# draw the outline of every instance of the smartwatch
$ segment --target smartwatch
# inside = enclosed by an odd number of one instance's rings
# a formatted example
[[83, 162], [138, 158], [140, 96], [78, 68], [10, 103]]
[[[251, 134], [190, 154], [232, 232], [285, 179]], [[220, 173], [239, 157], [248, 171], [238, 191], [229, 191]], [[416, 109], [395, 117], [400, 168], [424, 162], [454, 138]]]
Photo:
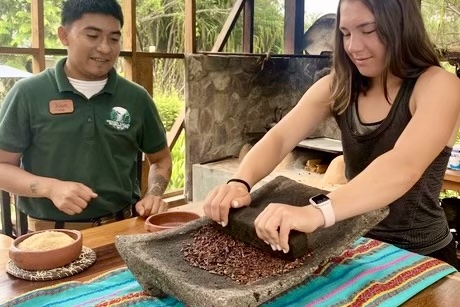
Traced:
[[323, 194], [319, 194], [314, 196], [309, 199], [310, 204], [317, 208], [322, 212], [324, 219], [325, 222], [324, 227], [329, 227], [335, 224], [335, 214], [333, 210], [331, 201], [328, 196], [327, 196]]

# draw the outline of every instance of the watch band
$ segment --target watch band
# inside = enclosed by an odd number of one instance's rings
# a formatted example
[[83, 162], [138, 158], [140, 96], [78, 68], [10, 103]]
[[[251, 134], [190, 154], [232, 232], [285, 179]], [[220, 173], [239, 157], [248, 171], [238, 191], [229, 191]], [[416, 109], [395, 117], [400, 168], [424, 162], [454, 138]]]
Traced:
[[313, 206], [317, 208], [322, 212], [324, 219], [324, 227], [329, 227], [335, 224], [335, 214], [332, 205], [331, 201], [327, 196], [323, 194], [320, 194], [310, 198], [310, 202]]
[[322, 203], [317, 206], [316, 207], [321, 210], [322, 213], [325, 221], [324, 227], [329, 227], [335, 224], [335, 214], [333, 210], [331, 201], [329, 200], [327, 201]]

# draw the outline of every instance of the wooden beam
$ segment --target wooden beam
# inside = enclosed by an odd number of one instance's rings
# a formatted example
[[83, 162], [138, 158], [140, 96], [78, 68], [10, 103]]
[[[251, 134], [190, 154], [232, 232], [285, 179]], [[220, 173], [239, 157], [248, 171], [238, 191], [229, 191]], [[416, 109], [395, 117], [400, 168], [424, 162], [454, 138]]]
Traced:
[[[34, 55], [39, 53], [38, 48], [26, 48], [4, 47], [0, 47], [0, 54], [19, 54]], [[184, 53], [163, 53], [157, 52], [153, 53], [149, 52], [136, 52], [136, 57], [161, 58], [177, 58], [184, 59]], [[67, 55], [67, 49], [49, 48], [45, 48], [45, 55], [63, 55], [63, 56]], [[121, 51], [120, 54], [121, 57], [132, 57], [134, 52], [130, 51]]]
[[44, 32], [44, 7], [43, 0], [32, 0], [31, 3], [32, 39], [32, 48], [35, 48], [39, 51], [35, 54], [33, 54], [32, 65], [32, 69], [33, 73], [39, 73], [45, 69], [45, 55]]
[[184, 196], [184, 190], [182, 189], [176, 189], [174, 190], [168, 190], [163, 194], [162, 198], [167, 204], [168, 202], [168, 207], [171, 208], [183, 205], [187, 203]]
[[[208, 55], [212, 56], [213, 55], [221, 56], [224, 55], [235, 56], [242, 55], [240, 56], [255, 57], [259, 57], [263, 56], [266, 57], [268, 53], [255, 53], [249, 54], [234, 52], [199, 52], [199, 54]], [[319, 58], [330, 57], [329, 55], [317, 55], [295, 54], [270, 54], [270, 57], [275, 58], [301, 58], [306, 57], [310, 58], [317, 57]]]
[[303, 54], [302, 46], [304, 31], [304, 18], [305, 4], [304, 0], [285, 0], [285, 9], [284, 32], [284, 53], [291, 54]]
[[[137, 83], [144, 87], [151, 96], [153, 92], [153, 69], [152, 60], [146, 57], [138, 59], [137, 45], [136, 16], [136, 0], [123, 0], [122, 6], [124, 18], [122, 51], [120, 55], [124, 54], [123, 60], [124, 77]], [[148, 187], [148, 182], [149, 164], [142, 153], [139, 153], [138, 158], [138, 178], [140, 182], [141, 193], [144, 194]]]
[[184, 46], [186, 54], [193, 54], [197, 52], [196, 33], [196, 0], [185, 0], [185, 46]]
[[[242, 10], [245, 3], [245, 0], [236, 0], [234, 5], [221, 31], [218, 36], [216, 41], [211, 51], [214, 52], [218, 52], [222, 51], [231, 33], [232, 29], [233, 29]], [[285, 0], [288, 1], [290, 0]]]
[[[136, 70], [135, 68], [136, 75], [132, 77], [134, 81], [144, 87], [151, 96], [153, 92], [153, 66], [152, 59], [146, 57], [136, 58]], [[148, 177], [150, 166], [147, 159], [142, 158], [139, 162], [140, 164], [138, 168], [138, 177], [141, 178], [140, 183], [141, 191], [142, 195], [147, 191], [148, 185]]]
[[[136, 58], [149, 58], [153, 59], [158, 58], [165, 58], [184, 59], [185, 57], [184, 53], [160, 53], [140, 52], [136, 52]], [[0, 54], [13, 54], [17, 55], [21, 54], [26, 55], [31, 55], [38, 54], [38, 48], [26, 48], [4, 47], [0, 47]], [[258, 57], [262, 56], [266, 56], [266, 53], [253, 53], [251, 54], [234, 52], [230, 53], [224, 52], [208, 52], [200, 51], [196, 53], [210, 55], [229, 55], [236, 56], [241, 55]], [[65, 56], [67, 53], [67, 49], [45, 48], [45, 55], [58, 55]], [[320, 55], [305, 55], [301, 54], [297, 55], [289, 54], [271, 54], [270, 57], [325, 57]], [[134, 52], [128, 51], [121, 51], [120, 54], [121, 57], [131, 57]]]
[[151, 58], [145, 57], [141, 57], [143, 58], [137, 58], [136, 63], [136, 74], [133, 78], [134, 81], [144, 87], [151, 96], [153, 93], [153, 61]]
[[[170, 58], [183, 59], [185, 58], [184, 53], [165, 53], [157, 52], [153, 53], [145, 52], [136, 52], [137, 56], [137, 58], [145, 57], [148, 58]], [[122, 56], [124, 55], [122, 54], [121, 54]]]
[[184, 128], [185, 114], [185, 107], [183, 107], [170, 130], [167, 134], [167, 140], [169, 148], [172, 149], [174, 146], [181, 132]]
[[26, 48], [6, 47], [0, 47], [0, 54], [6, 54], [25, 55], [38, 55], [39, 53], [39, 49], [37, 48]]
[[243, 14], [243, 53], [253, 53], [253, 46], [254, 24], [254, 0], [246, 0], [245, 3]]
[[[166, 203], [168, 204], [168, 208], [172, 208], [180, 206], [187, 204], [187, 202], [184, 195], [179, 195], [170, 197], [166, 198], [163, 198]], [[183, 194], [183, 189], [182, 192]]]
[[131, 55], [124, 58], [123, 66], [124, 70], [124, 76], [128, 79], [134, 81], [138, 81], [135, 79], [137, 74], [136, 71], [136, 21], [136, 0], [123, 0], [123, 13], [124, 17], [123, 36], [123, 42], [122, 49], [125, 50], [131, 51]]
[[174, 189], [176, 190], [171, 190], [167, 192], [165, 192], [162, 196], [162, 198], [169, 198], [171, 197], [183, 195], [183, 189]]

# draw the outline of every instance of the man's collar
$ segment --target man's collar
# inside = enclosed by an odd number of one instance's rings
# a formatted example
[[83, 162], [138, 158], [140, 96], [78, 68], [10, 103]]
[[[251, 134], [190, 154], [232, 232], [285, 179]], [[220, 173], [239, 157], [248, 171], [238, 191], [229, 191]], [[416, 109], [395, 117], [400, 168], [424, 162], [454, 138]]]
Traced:
[[[66, 63], [67, 58], [63, 58], [58, 61], [55, 66], [56, 80], [58, 88], [61, 93], [66, 91], [77, 92], [70, 83], [64, 69], [65, 61]], [[117, 71], [113, 68], [108, 72], [108, 79], [106, 84], [102, 90], [107, 93], [114, 94], [118, 77]]]

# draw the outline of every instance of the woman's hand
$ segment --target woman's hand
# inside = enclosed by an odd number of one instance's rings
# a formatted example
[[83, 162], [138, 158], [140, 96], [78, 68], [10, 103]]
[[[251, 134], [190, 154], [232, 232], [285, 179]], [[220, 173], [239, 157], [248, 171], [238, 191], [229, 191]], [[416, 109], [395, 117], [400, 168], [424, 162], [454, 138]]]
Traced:
[[232, 182], [218, 186], [209, 192], [204, 203], [204, 211], [205, 215], [225, 227], [228, 223], [228, 216], [230, 208], [238, 208], [249, 205], [251, 201], [251, 198], [246, 186], [237, 182]]
[[254, 222], [257, 235], [261, 239], [266, 243], [270, 245], [273, 250], [282, 250], [286, 254], [289, 250], [289, 243], [288, 245], [289, 234], [291, 230], [295, 230], [306, 233], [310, 233], [314, 231], [318, 228], [324, 225], [324, 218], [320, 210], [310, 205], [300, 207], [277, 203], [270, 203], [259, 215]]

